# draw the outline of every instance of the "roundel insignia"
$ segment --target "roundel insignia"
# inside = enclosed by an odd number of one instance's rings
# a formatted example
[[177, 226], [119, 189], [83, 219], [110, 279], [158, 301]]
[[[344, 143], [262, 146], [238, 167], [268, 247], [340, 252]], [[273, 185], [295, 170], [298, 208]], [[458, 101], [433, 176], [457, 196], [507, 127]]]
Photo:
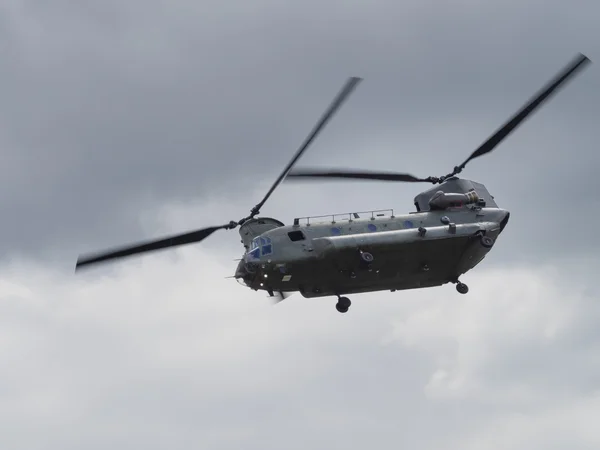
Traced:
[[374, 232], [377, 230], [376, 224], [375, 226], [374, 224], [370, 223], [367, 227], [369, 231]]
[[412, 228], [414, 227], [413, 223], [409, 220], [405, 220], [403, 224], [404, 228]]
[[336, 227], [332, 227], [334, 228], [331, 228], [331, 234], [335, 236], [342, 234], [340, 228]]

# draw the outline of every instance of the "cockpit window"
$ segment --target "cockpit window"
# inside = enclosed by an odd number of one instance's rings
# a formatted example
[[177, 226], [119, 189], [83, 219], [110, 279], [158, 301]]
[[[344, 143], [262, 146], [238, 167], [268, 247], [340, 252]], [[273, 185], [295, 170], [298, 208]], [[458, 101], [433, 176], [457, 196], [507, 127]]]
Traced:
[[267, 238], [262, 237], [260, 238], [261, 248], [261, 252], [263, 256], [272, 254], [272, 246], [271, 239], [267, 237]]
[[272, 242], [270, 238], [266, 237], [258, 237], [253, 239], [250, 246], [248, 253], [252, 258], [259, 258], [262, 254], [263, 256], [273, 254]]

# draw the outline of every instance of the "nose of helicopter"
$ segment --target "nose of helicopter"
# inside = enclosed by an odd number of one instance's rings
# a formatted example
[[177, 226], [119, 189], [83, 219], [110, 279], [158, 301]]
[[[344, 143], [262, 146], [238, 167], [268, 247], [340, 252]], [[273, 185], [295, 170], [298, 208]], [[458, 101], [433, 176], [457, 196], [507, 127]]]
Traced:
[[256, 276], [256, 272], [258, 268], [257, 264], [248, 260], [244, 254], [244, 257], [240, 260], [236, 269], [234, 277], [240, 282], [248, 286], [251, 285]]
[[502, 233], [508, 222], [510, 217], [510, 212], [505, 210], [504, 209], [502, 218], [500, 221], [500, 232], [498, 233]]

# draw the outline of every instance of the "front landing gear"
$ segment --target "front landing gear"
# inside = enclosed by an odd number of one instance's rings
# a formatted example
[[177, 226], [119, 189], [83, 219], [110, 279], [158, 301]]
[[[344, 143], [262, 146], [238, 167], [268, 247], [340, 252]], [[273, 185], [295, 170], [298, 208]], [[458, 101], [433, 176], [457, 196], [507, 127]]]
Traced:
[[349, 308], [351, 305], [351, 301], [346, 297], [339, 297], [336, 306], [337, 311], [341, 313], [345, 313], [348, 312]]

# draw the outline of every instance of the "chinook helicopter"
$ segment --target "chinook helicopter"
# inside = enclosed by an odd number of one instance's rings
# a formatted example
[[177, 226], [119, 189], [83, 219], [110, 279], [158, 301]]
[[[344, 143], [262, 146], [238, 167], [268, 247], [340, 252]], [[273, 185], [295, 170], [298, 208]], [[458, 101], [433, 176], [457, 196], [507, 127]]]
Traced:
[[[256, 291], [263, 290], [280, 301], [297, 291], [306, 298], [337, 296], [336, 310], [343, 314], [347, 312], [352, 302], [345, 295], [387, 290], [393, 291], [439, 286], [452, 282], [460, 294], [467, 294], [469, 289], [458, 278], [482, 262], [508, 223], [510, 212], [498, 206], [494, 198], [482, 183], [456, 177], [470, 161], [491, 151], [545, 101], [591, 61], [585, 55], [580, 54], [569, 64], [519, 111], [478, 148], [461, 164], [446, 176], [421, 178], [402, 173], [333, 170], [291, 169], [362, 79], [355, 77], [349, 79], [291, 160], [259, 203], [250, 211], [250, 215], [237, 221], [97, 254], [79, 257], [75, 270], [89, 265], [152, 251], [199, 242], [221, 229], [231, 230], [238, 227], [244, 251], [233, 277], [245, 286]], [[317, 179], [332, 179], [336, 178], [404, 182], [425, 182], [437, 185], [417, 195], [414, 200], [416, 211], [398, 215], [392, 210], [357, 212], [325, 216], [296, 218], [290, 226], [271, 217], [257, 217], [266, 201], [284, 180]]]

